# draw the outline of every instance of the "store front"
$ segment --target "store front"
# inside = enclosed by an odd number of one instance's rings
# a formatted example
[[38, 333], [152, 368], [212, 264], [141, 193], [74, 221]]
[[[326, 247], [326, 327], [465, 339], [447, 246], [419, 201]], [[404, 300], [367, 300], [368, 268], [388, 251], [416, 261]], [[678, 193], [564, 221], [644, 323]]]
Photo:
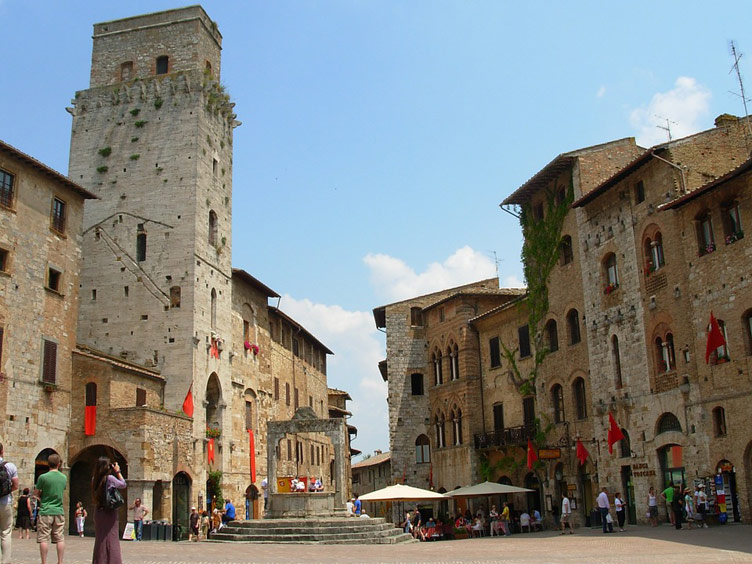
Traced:
[[[735, 468], [731, 462], [724, 459], [718, 463], [716, 470], [717, 474], [716, 478], [717, 490], [719, 485], [722, 485], [722, 489], [725, 503], [725, 511], [727, 515], [727, 519], [736, 522], [741, 522], [741, 514], [737, 492], [736, 475]], [[720, 502], [719, 503], [719, 511], [721, 511]]]

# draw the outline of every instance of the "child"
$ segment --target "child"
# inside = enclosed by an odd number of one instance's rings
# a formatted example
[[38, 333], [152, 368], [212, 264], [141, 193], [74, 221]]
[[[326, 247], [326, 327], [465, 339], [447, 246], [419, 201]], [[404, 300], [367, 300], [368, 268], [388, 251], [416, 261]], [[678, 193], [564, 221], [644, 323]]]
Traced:
[[78, 501], [76, 505], [75, 515], [75, 519], [78, 533], [81, 538], [85, 537], [84, 536], [84, 528], [85, 520], [87, 516], [87, 512], [83, 506], [81, 501]]

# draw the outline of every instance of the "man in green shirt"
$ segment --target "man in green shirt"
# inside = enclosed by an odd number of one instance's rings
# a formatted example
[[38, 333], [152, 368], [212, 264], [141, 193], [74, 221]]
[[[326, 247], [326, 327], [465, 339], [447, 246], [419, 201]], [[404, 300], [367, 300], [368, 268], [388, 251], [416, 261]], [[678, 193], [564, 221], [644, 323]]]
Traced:
[[674, 514], [672, 508], [672, 504], [674, 496], [674, 485], [670, 483], [667, 488], [661, 492], [661, 496], [667, 504], [667, 511], [671, 524], [675, 526], [675, 521]]
[[38, 478], [35, 488], [37, 496], [40, 500], [40, 505], [37, 526], [37, 542], [40, 547], [41, 564], [47, 564], [47, 557], [50, 541], [56, 545], [57, 555], [57, 563], [62, 564], [65, 546], [64, 539], [64, 531], [65, 521], [63, 505], [63, 494], [68, 478], [58, 470], [61, 462], [59, 455], [53, 453], [48, 457], [49, 471]]

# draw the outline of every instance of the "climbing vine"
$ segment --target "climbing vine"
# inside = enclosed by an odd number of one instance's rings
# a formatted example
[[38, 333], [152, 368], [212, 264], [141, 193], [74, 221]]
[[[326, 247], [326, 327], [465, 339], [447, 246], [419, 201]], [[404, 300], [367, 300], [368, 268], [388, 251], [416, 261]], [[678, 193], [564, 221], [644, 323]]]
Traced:
[[518, 349], [511, 349], [501, 342], [504, 356], [510, 364], [513, 382], [522, 396], [536, 395], [535, 385], [539, 368], [550, 351], [544, 342], [542, 330], [539, 326], [549, 309], [548, 284], [551, 271], [558, 261], [562, 239], [561, 230], [574, 196], [573, 184], [570, 177], [570, 184], [563, 198], [558, 197], [555, 184], [545, 189], [545, 212], [542, 217], [537, 217], [530, 202], [523, 205], [521, 210], [520, 221], [524, 238], [521, 256], [527, 288], [527, 297], [523, 303], [527, 308], [531, 350], [533, 361], [532, 366], [526, 374], [522, 373], [517, 363], [516, 353]]

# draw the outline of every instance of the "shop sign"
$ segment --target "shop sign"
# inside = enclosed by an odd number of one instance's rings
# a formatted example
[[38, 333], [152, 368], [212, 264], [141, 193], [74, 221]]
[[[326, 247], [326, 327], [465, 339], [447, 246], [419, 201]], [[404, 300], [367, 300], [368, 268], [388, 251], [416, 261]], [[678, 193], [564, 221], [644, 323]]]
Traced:
[[576, 491], [577, 487], [576, 484], [567, 484], [567, 490], [572, 492]]
[[633, 477], [640, 477], [655, 476], [656, 474], [654, 469], [650, 469], [647, 463], [636, 463], [631, 465], [632, 473]]
[[561, 457], [561, 450], [558, 448], [551, 449], [540, 449], [538, 453], [538, 457], [542, 460], [549, 459], [557, 459]]

